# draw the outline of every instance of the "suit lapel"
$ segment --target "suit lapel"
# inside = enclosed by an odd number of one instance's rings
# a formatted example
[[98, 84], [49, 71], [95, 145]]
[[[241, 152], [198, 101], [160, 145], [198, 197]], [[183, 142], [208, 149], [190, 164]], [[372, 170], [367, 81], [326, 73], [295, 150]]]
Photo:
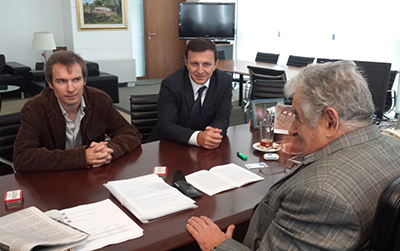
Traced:
[[56, 149], [65, 149], [66, 139], [66, 128], [65, 119], [63, 115], [60, 107], [56, 97], [55, 98], [54, 92], [52, 92], [49, 97], [49, 112], [48, 116], [50, 120], [49, 121], [49, 127], [53, 131], [49, 134], [54, 136], [53, 141], [55, 145]]
[[87, 94], [87, 89], [85, 85], [84, 89], [83, 96], [85, 102], [85, 106], [86, 106], [84, 110], [85, 114], [81, 122], [81, 124], [80, 128], [81, 132], [82, 144], [85, 144], [85, 137], [88, 126], [88, 122], [91, 115], [91, 105], [88, 99]]
[[[209, 86], [208, 85], [206, 96], [202, 106], [202, 110], [206, 110], [210, 109], [210, 107], [211, 105], [212, 107], [214, 98], [217, 92], [217, 83], [216, 78], [214, 72], [212, 76], [211, 75]], [[202, 113], [202, 118], [204, 115], [204, 113]]]
[[193, 89], [188, 75], [188, 71], [186, 70], [184, 74], [185, 74], [184, 79], [184, 86], [183, 84], [184, 92], [184, 97], [183, 97], [185, 105], [188, 107], [189, 115], [190, 113], [194, 102], [194, 98]]

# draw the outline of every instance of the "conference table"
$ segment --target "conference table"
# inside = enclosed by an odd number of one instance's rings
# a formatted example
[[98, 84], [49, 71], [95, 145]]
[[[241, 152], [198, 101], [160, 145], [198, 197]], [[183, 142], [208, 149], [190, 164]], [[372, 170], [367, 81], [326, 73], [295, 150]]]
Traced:
[[254, 66], [278, 70], [284, 70], [286, 73], [287, 79], [289, 79], [296, 75], [301, 68], [293, 66], [281, 65], [271, 63], [267, 63], [255, 61], [241, 60], [218, 60], [217, 64], [217, 68], [224, 71], [236, 74], [239, 74], [239, 106], [243, 106], [243, 84], [244, 80], [243, 76], [247, 75], [248, 77], [249, 73], [247, 66]]
[[[234, 238], [242, 242], [254, 207], [267, 192], [273, 184], [286, 175], [284, 165], [281, 161], [263, 161], [263, 153], [254, 149], [253, 144], [259, 140], [259, 132], [247, 124], [229, 127], [228, 132], [217, 149], [211, 150], [185, 145], [163, 140], [144, 144], [133, 151], [105, 166], [95, 169], [37, 172], [21, 172], [0, 177], [0, 193], [4, 194], [7, 190], [23, 189], [24, 201], [20, 208], [7, 209], [4, 204], [0, 209], [0, 217], [5, 215], [30, 206], [35, 206], [44, 211], [55, 209], [59, 210], [85, 204], [97, 202], [109, 198], [126, 214], [144, 230], [144, 235], [139, 238], [108, 246], [101, 249], [106, 251], [117, 250], [195, 250], [199, 248], [186, 229], [187, 220], [192, 216], [198, 216], [205, 215], [217, 223], [221, 229], [226, 229], [231, 223], [236, 225]], [[123, 207], [103, 185], [109, 181], [118, 180], [136, 177], [152, 173], [154, 166], [168, 166], [168, 173], [165, 181], [171, 185], [175, 171], [182, 170], [185, 175], [202, 169], [209, 169], [214, 166], [223, 164], [234, 163], [244, 168], [246, 163], [266, 162], [269, 166], [261, 172], [258, 168], [250, 170], [262, 176], [264, 180], [211, 196], [205, 194], [200, 198], [195, 199], [198, 208], [184, 211], [153, 220], [146, 224], [140, 223], [130, 211]], [[248, 157], [247, 162], [236, 156], [239, 151]]]

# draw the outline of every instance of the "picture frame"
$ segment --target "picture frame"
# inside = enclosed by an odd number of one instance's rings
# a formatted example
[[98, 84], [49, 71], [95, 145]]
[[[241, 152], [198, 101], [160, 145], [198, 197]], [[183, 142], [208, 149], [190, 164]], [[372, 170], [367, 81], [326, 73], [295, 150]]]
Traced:
[[255, 100], [251, 100], [253, 127], [255, 129], [259, 129], [260, 125], [260, 123], [263, 119], [265, 114], [269, 112], [273, 118], [275, 115], [275, 106], [278, 105], [284, 105], [284, 101], [283, 97], [278, 99], [273, 99]]
[[77, 9], [78, 29], [79, 31], [86, 30], [124, 30], [128, 29], [127, 6], [127, 0], [114, 0], [110, 1], [100, 0], [76, 0]]

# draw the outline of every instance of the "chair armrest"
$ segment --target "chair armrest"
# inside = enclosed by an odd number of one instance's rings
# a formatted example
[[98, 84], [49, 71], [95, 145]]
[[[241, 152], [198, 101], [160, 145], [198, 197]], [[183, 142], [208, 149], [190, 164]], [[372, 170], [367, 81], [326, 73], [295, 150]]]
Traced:
[[30, 78], [28, 79], [35, 81], [44, 81], [45, 79], [45, 77], [44, 70], [32, 70], [29, 72]]
[[6, 164], [7, 165], [11, 167], [14, 171], [15, 173], [14, 167], [12, 162], [2, 157], [0, 157], [0, 163]]
[[13, 75], [27, 75], [31, 69], [31, 68], [22, 64], [15, 62], [7, 62], [5, 66], [5, 71], [10, 74]]

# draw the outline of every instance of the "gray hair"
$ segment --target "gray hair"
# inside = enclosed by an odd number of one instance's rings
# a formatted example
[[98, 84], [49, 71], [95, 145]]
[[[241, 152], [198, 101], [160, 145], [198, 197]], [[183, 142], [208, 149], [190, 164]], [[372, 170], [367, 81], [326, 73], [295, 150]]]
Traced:
[[323, 111], [326, 107], [333, 107], [337, 112], [341, 123], [346, 130], [352, 130], [372, 124], [375, 107], [373, 103], [372, 96], [367, 83], [353, 61], [339, 61], [335, 62], [329, 62], [322, 64], [309, 65], [301, 69], [297, 76], [291, 79], [285, 86], [285, 93], [287, 97], [293, 96], [296, 91], [301, 92], [302, 98], [301, 105], [304, 115], [310, 122], [309, 127], [316, 128]]

